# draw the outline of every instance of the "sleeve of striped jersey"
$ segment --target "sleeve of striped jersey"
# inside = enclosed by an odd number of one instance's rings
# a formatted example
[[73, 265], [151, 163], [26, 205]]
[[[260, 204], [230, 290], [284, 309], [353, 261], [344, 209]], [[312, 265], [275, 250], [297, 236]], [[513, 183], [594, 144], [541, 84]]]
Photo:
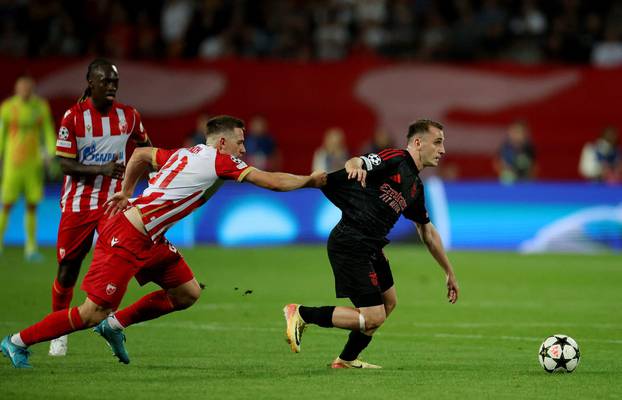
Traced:
[[248, 165], [240, 159], [234, 156], [218, 153], [217, 152], [215, 167], [217, 176], [223, 179], [237, 180], [237, 181], [241, 182], [247, 174], [255, 168]]
[[369, 172], [372, 171], [376, 172], [385, 171], [390, 172], [403, 161], [404, 151], [399, 149], [385, 149], [377, 153], [369, 153], [359, 157], [363, 162], [363, 168]]
[[152, 164], [155, 171], [159, 170], [167, 161], [172, 155], [178, 151], [178, 149], [172, 150], [169, 149], [153, 148], [152, 159]]
[[415, 203], [410, 206], [403, 211], [403, 216], [408, 219], [423, 225], [430, 222], [429, 216], [425, 204], [425, 192], [422, 185], [420, 194]]
[[56, 155], [62, 157], [73, 158], [77, 158], [77, 144], [75, 130], [75, 112], [68, 110], [63, 117], [56, 139]]
[[142, 123], [142, 119], [139, 112], [134, 109], [132, 109], [134, 116], [134, 121], [133, 130], [130, 136], [136, 143], [145, 143], [148, 139], [147, 132]]

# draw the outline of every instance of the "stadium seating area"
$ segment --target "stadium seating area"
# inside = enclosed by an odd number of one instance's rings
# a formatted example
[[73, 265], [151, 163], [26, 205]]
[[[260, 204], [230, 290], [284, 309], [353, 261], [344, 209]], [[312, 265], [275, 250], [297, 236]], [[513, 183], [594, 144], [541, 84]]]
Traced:
[[499, 59], [530, 63], [546, 61], [611, 65], [621, 63], [621, 38], [622, 4], [618, 1], [602, 1], [558, 0], [554, 1], [522, 0], [509, 1], [483, 0], [430, 1], [424, 0], [316, 0], [312, 1], [290, 0], [252, 1], [191, 0], [123, 1], [30, 0], [17, 2], [0, 2], [0, 18], [3, 28], [0, 34], [0, 55], [17, 57], [78, 56], [94, 54], [133, 59], [192, 58], [217, 59], [230, 56], [303, 60], [336, 60], [355, 54], [376, 54], [393, 58], [442, 61], [453, 60]]

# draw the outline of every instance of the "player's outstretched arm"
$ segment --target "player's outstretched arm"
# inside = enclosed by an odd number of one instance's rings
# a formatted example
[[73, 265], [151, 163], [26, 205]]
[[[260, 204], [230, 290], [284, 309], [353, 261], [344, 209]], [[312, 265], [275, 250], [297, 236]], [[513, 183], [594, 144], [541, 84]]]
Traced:
[[246, 181], [260, 187], [275, 191], [289, 191], [305, 187], [323, 187], [326, 183], [327, 175], [325, 171], [315, 171], [310, 175], [302, 176], [279, 172], [268, 172], [257, 169], [254, 169], [245, 176], [244, 181]]
[[135, 149], [127, 165], [121, 191], [114, 194], [106, 203], [106, 214], [114, 215], [124, 210], [129, 205], [129, 199], [133, 194], [138, 181], [151, 167], [154, 147], [141, 147]]
[[441, 237], [432, 223], [423, 224], [415, 223], [419, 236], [437, 262], [445, 272], [446, 276], [447, 291], [447, 297], [452, 304], [456, 302], [458, 298], [459, 288], [452, 266], [445, 252]]

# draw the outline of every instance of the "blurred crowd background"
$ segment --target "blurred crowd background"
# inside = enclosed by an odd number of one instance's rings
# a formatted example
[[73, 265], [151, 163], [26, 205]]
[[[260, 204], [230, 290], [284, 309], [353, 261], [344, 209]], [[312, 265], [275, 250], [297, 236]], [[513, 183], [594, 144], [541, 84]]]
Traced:
[[262, 0], [0, 0], [0, 60], [6, 79], [0, 83], [0, 96], [7, 98], [18, 75], [32, 75], [37, 92], [49, 101], [56, 127], [64, 111], [74, 103], [84, 84], [84, 64], [96, 57], [108, 57], [121, 67], [120, 101], [130, 103], [142, 113], [148, 130], [158, 145], [171, 147], [202, 142], [206, 118], [219, 113], [235, 114], [248, 121], [247, 157], [252, 164], [268, 170], [286, 169], [304, 173], [309, 167], [335, 170], [350, 156], [390, 146], [402, 146], [402, 131], [413, 118], [435, 118], [447, 124], [449, 153], [436, 174], [447, 180], [495, 177], [505, 183], [538, 179], [582, 179], [612, 183], [622, 182], [621, 120], [614, 104], [622, 65], [622, 0], [591, 1], [569, 0]]
[[114, 58], [141, 59], [162, 59], [193, 58], [216, 59], [226, 57], [272, 58], [298, 60], [338, 60], [356, 54], [374, 54], [393, 58], [431, 61], [499, 59], [528, 63], [544, 62], [585, 63], [607, 66], [622, 64], [622, 1], [536, 0], [450, 0], [444, 1], [422, 0], [154, 0], [145, 1], [97, 0], [1, 0], [0, 5], [0, 55], [14, 57], [44, 57], [101, 55]]

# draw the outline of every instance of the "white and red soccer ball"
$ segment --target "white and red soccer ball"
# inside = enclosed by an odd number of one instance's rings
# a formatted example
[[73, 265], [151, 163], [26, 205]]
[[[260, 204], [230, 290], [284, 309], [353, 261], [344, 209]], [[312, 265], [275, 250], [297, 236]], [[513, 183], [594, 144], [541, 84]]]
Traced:
[[573, 372], [576, 368], [579, 362], [580, 356], [579, 346], [575, 340], [567, 335], [560, 334], [556, 334], [546, 338], [540, 347], [538, 357], [540, 363], [546, 372]]

